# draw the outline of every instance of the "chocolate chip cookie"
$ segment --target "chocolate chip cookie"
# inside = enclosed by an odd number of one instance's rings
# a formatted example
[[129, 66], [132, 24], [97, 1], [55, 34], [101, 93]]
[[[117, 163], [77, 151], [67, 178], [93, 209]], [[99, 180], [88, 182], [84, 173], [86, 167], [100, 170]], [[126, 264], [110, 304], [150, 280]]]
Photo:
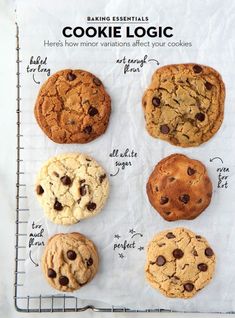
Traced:
[[34, 111], [36, 119], [40, 127], [50, 139], [57, 143], [88, 143], [104, 133], [108, 125], [111, 109], [111, 101], [101, 81], [92, 74], [86, 71], [66, 69], [58, 72], [49, 77], [47, 81], [42, 86], [38, 95]]
[[177, 64], [175, 65], [167, 65], [156, 70], [152, 77], [152, 81], [145, 93], [142, 101], [147, 130], [151, 136], [165, 140], [174, 145], [185, 147], [197, 146], [210, 139], [218, 130], [222, 124], [224, 111], [225, 87], [222, 79], [219, 73], [212, 68], [207, 66], [194, 64]]
[[148, 245], [147, 254], [147, 259], [145, 267], [145, 271], [146, 277], [151, 286], [160, 290], [161, 293], [168, 297], [185, 298], [191, 298], [200, 290], [208, 284], [212, 278], [215, 268], [216, 257], [212, 249], [206, 239], [199, 235], [194, 234], [193, 232], [185, 228], [176, 228], [161, 232], [155, 236]]
[[60, 233], [51, 237], [47, 243], [43, 254], [41, 263], [44, 274], [49, 284], [56, 289], [65, 292], [71, 292], [80, 288], [92, 280], [98, 269], [98, 254], [94, 243], [78, 232], [65, 234]]
[[151, 204], [166, 221], [173, 221], [183, 219], [194, 219], [205, 210], [210, 203], [212, 195], [212, 184], [207, 173], [206, 167], [199, 161], [191, 159], [184, 155], [180, 154], [172, 154], [162, 160], [156, 165], [147, 182], [147, 194]]
[[59, 155], [48, 160], [41, 169], [37, 177], [35, 190], [37, 198], [44, 210], [46, 216], [54, 223], [68, 225], [76, 223], [80, 220], [86, 218], [93, 216], [99, 213], [103, 207], [107, 199], [109, 192], [109, 182], [105, 170], [93, 159], [87, 155], [80, 153], [68, 153]]

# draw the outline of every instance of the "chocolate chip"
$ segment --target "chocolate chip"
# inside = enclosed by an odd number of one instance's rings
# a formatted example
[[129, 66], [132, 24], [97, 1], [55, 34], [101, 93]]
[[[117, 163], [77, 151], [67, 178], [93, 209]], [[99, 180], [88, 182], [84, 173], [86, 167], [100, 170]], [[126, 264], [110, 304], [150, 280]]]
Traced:
[[88, 114], [93, 117], [94, 116], [99, 113], [98, 112], [98, 111], [95, 107], [91, 106], [90, 107], [88, 110]]
[[56, 175], [54, 176], [59, 177], [59, 174], [55, 171], [54, 170], [53, 175]]
[[174, 250], [172, 254], [173, 254], [173, 256], [177, 259], [181, 259], [182, 258], [184, 254], [182, 250], [177, 248], [177, 249]]
[[206, 82], [205, 85], [205, 86], [207, 90], [211, 90], [213, 86], [210, 82]]
[[67, 79], [68, 81], [72, 81], [76, 79], [76, 75], [72, 73], [68, 73], [67, 75]]
[[59, 281], [60, 285], [64, 286], [68, 285], [69, 281], [69, 279], [65, 276], [60, 276]]
[[188, 167], [187, 172], [189, 176], [193, 176], [191, 175], [195, 174], [196, 170], [190, 167]]
[[160, 202], [161, 206], [162, 205], [166, 204], [169, 200], [167, 197], [161, 197]]
[[167, 238], [170, 239], [175, 238], [175, 236], [172, 232], [168, 232], [166, 235]]
[[100, 176], [99, 179], [99, 180], [101, 184], [106, 177], [106, 174], [104, 174]]
[[84, 185], [80, 187], [80, 195], [82, 196], [86, 195], [87, 191], [86, 189], [86, 185]]
[[85, 182], [87, 181], [85, 179], [81, 179], [83, 180], [80, 180], [80, 184], [84, 183]]
[[198, 256], [198, 254], [196, 250], [192, 250], [194, 251], [192, 252], [194, 256]]
[[176, 179], [173, 177], [169, 177], [169, 181], [172, 182]]
[[51, 278], [55, 278], [56, 276], [56, 272], [51, 268], [49, 268], [48, 271], [48, 277]]
[[161, 125], [160, 128], [161, 133], [166, 134], [168, 134], [170, 130], [168, 126], [169, 125], [163, 124], [165, 125]]
[[39, 185], [36, 187], [36, 191], [38, 195], [42, 195], [44, 192], [44, 190], [41, 185]]
[[194, 289], [194, 285], [191, 283], [188, 283], [184, 284], [184, 287], [185, 291], [190, 292]]
[[200, 204], [202, 202], [202, 198], [201, 198], [195, 203]]
[[78, 205], [79, 203], [80, 205], [81, 199], [80, 197], [77, 201]]
[[90, 134], [92, 131], [92, 127], [89, 125], [85, 127], [83, 131], [88, 134]]
[[98, 78], [94, 77], [93, 79], [93, 83], [98, 86], [100, 86], [102, 83]]
[[196, 239], [199, 239], [200, 241], [201, 237], [200, 235], [196, 235]]
[[158, 192], [159, 191], [158, 186], [155, 186], [155, 191]]
[[197, 264], [199, 265], [197, 266], [200, 271], [205, 272], [206, 272], [208, 268], [207, 264], [203, 263], [199, 263], [201, 264]]
[[160, 106], [160, 99], [157, 97], [153, 97], [152, 102], [153, 106], [157, 107]]
[[164, 211], [164, 214], [169, 215], [171, 214], [171, 211]]
[[196, 119], [202, 122], [203, 121], [205, 120], [205, 114], [201, 113], [197, 113], [195, 116]]
[[179, 200], [185, 204], [187, 204], [189, 202], [190, 198], [190, 196], [188, 194], [184, 194], [180, 196], [179, 199]]
[[156, 264], [159, 266], [163, 266], [166, 262], [166, 260], [164, 256], [160, 255], [161, 256], [158, 256], [156, 260]]
[[71, 177], [69, 177], [65, 175], [66, 176], [61, 177], [61, 179], [60, 179], [64, 186], [65, 185], [70, 185], [72, 182], [70, 178]]
[[205, 255], [208, 257], [210, 257], [214, 255], [214, 254], [213, 250], [209, 247], [208, 246], [205, 250]]
[[193, 68], [194, 73], [198, 73], [202, 72], [202, 67], [198, 65], [194, 65]]
[[87, 266], [92, 266], [93, 262], [93, 259], [91, 258], [90, 257], [87, 261]]
[[73, 250], [69, 250], [68, 249], [67, 254], [68, 259], [73, 260], [75, 260], [77, 256], [77, 255]]
[[96, 203], [92, 202], [89, 202], [87, 205], [87, 209], [90, 211], [92, 211], [96, 209]]
[[54, 205], [54, 209], [58, 211], [64, 210], [63, 209], [63, 208], [62, 204], [58, 201], [57, 200], [56, 198]]

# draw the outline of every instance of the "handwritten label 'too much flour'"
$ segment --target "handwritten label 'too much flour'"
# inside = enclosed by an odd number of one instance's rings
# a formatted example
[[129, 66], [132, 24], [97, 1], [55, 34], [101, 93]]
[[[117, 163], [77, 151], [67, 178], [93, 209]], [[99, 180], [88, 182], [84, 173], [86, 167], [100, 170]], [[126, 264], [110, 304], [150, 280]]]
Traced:
[[30, 248], [34, 246], [40, 247], [38, 246], [44, 246], [44, 229], [42, 225], [43, 224], [36, 224], [33, 220], [31, 227], [31, 229], [29, 235], [29, 248]]

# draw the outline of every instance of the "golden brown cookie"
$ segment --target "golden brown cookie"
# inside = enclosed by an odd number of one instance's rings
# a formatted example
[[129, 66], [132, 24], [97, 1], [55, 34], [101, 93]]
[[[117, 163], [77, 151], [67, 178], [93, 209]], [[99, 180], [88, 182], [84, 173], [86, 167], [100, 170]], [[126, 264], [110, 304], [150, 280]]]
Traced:
[[142, 101], [147, 130], [151, 136], [165, 140], [174, 145], [185, 147], [197, 146], [210, 139], [217, 131], [220, 127], [223, 120], [225, 92], [225, 87], [222, 79], [219, 73], [212, 68], [207, 66], [194, 64], [176, 64], [162, 67], [156, 70], [152, 77], [152, 81], [145, 93]]
[[76, 232], [66, 234], [60, 233], [51, 237], [48, 241], [43, 254], [41, 263], [43, 272], [49, 284], [56, 289], [65, 292], [71, 292], [80, 288], [92, 280], [98, 269], [98, 254], [94, 243], [81, 234]]
[[88, 143], [104, 133], [108, 125], [111, 109], [111, 101], [109, 96], [105, 90], [101, 81], [92, 74], [86, 71], [66, 69], [58, 72], [49, 77], [47, 81], [42, 86], [37, 98], [34, 111], [36, 119], [40, 127], [50, 139], [57, 143]]
[[159, 162], [155, 167], [148, 180], [147, 187], [147, 194], [151, 204], [166, 221], [173, 221], [181, 219], [194, 219], [205, 210], [210, 203], [212, 195], [212, 184], [207, 173], [206, 167], [199, 161], [191, 159], [184, 155], [180, 154], [172, 154]]
[[146, 278], [151, 286], [159, 290], [163, 294], [168, 297], [186, 298], [190, 298], [207, 285], [211, 280], [215, 270], [216, 257], [212, 249], [206, 239], [185, 228], [176, 228], [157, 233], [148, 245], [147, 254], [147, 259], [145, 269]]

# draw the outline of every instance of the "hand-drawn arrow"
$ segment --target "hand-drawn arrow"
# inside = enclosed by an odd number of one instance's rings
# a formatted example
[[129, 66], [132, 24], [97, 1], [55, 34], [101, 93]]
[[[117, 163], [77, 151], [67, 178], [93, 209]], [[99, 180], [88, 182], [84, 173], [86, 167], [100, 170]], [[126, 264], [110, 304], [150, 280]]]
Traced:
[[143, 237], [143, 234], [139, 233], [134, 233], [136, 234], [133, 234], [131, 238], [132, 238], [137, 235], [141, 235], [139, 236]]
[[223, 160], [219, 157], [214, 157], [214, 158], [210, 158], [210, 162], [213, 162], [214, 160], [215, 159], [219, 159], [223, 164]]
[[40, 84], [40, 82], [37, 82], [34, 77], [34, 72], [33, 74], [33, 79], [36, 84]]
[[119, 167], [117, 171], [115, 174], [110, 174], [111, 177], [112, 175], [112, 177], [117, 175], [119, 172]]
[[153, 61], [154, 61], [158, 64], [156, 65], [160, 65], [159, 61], [155, 59], [149, 59], [148, 62]]
[[29, 253], [30, 260], [34, 263], [35, 267], [38, 267], [39, 265], [39, 264], [34, 262], [31, 255], [31, 249]]

